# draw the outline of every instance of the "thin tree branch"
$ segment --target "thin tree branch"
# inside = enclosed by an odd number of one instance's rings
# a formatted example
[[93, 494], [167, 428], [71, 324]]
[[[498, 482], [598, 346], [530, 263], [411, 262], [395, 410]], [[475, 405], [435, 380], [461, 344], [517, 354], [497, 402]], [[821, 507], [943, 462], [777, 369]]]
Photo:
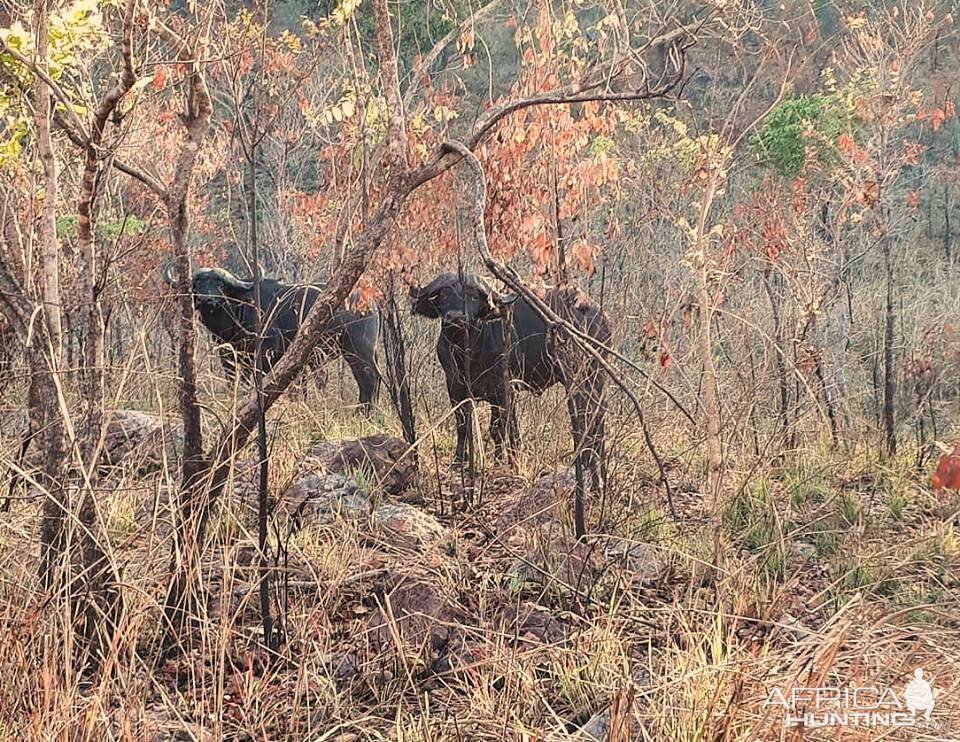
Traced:
[[602, 352], [584, 339], [586, 334], [558, 314], [530, 288], [513, 268], [494, 259], [488, 248], [484, 222], [486, 198], [486, 182], [481, 163], [474, 153], [459, 141], [448, 141], [442, 146], [455, 152], [466, 161], [474, 176], [476, 192], [473, 216], [475, 237], [484, 263], [493, 275], [526, 300], [541, 318], [550, 328], [563, 330], [578, 347], [602, 368], [609, 377], [627, 396], [634, 408], [643, 431], [645, 442], [658, 467], [672, 516], [677, 518], [670, 486], [663, 461], [652, 440], [640, 402], [627, 383], [613, 367]]

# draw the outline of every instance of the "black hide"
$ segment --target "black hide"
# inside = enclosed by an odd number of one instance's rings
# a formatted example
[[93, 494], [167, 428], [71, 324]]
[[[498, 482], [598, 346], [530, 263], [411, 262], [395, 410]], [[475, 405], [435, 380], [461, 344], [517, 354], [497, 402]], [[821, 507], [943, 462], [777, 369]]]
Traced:
[[[538, 393], [559, 382], [566, 386], [575, 447], [593, 473], [597, 487], [602, 476], [599, 465], [603, 456], [604, 420], [604, 375], [594, 360], [560, 350], [543, 321], [526, 300], [500, 297], [479, 276], [444, 273], [422, 289], [411, 289], [412, 311], [424, 317], [442, 320], [436, 354], [444, 371], [450, 402], [456, 408], [457, 442], [455, 461], [463, 462], [470, 415], [467, 400], [482, 400], [491, 404], [491, 434], [499, 454], [505, 442], [513, 446], [517, 441], [504, 406], [504, 332], [503, 305], [510, 303], [512, 322], [510, 329], [509, 376], [513, 385]], [[583, 331], [607, 343], [611, 336], [606, 315], [579, 295], [579, 300], [571, 301], [569, 291], [551, 290], [544, 299], [552, 308]]]
[[[239, 279], [223, 269], [207, 269], [196, 272], [193, 279], [194, 304], [202, 323], [220, 344], [220, 358], [225, 371], [232, 375], [235, 370], [234, 357], [247, 372], [252, 366], [256, 343], [256, 297], [253, 282]], [[380, 378], [376, 363], [375, 351], [380, 329], [379, 309], [375, 308], [365, 313], [344, 310], [335, 314], [326, 334], [330, 338], [320, 348], [318, 364], [332, 353], [340, 353], [349, 366], [357, 382], [360, 402], [367, 408], [376, 400]], [[289, 285], [274, 279], [263, 279], [260, 283], [260, 298], [262, 306], [264, 364], [267, 371], [291, 344], [300, 326], [321, 291], [317, 287], [305, 285]]]

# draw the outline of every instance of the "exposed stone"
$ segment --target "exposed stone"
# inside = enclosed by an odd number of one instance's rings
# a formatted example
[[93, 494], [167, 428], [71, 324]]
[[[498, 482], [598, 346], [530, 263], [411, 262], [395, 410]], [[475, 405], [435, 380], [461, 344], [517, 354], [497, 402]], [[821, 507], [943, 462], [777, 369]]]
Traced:
[[[122, 467], [140, 476], [162, 469], [165, 459], [171, 471], [177, 472], [180, 453], [182, 449], [182, 430], [178, 423], [166, 421], [159, 415], [135, 410], [118, 409], [106, 413], [107, 420], [100, 462], [101, 468]], [[27, 429], [26, 411], [14, 409], [0, 410], [0, 425], [5, 435], [22, 439]], [[38, 466], [40, 453], [38, 446], [35, 441], [27, 455], [27, 465]], [[81, 439], [85, 434], [85, 426], [81, 424], [76, 432]]]
[[151, 413], [121, 409], [108, 413], [108, 421], [105, 432], [101, 466], [122, 466], [142, 475], [161, 469], [165, 460], [172, 471], [177, 471], [179, 454], [182, 449], [182, 432], [180, 426]]
[[522, 601], [518, 603], [514, 600], [505, 600], [498, 618], [504, 636], [516, 636], [520, 642], [531, 644], [557, 644], [566, 640], [570, 630], [569, 625], [560, 620], [546, 608], [530, 601]]
[[450, 654], [459, 654], [462, 649], [462, 610], [443, 595], [438, 587], [421, 579], [407, 578], [382, 599], [382, 607], [377, 608], [367, 622], [367, 634], [372, 658], [403, 662], [409, 669], [420, 671], [435, 667], [442, 659], [447, 661]]
[[606, 560], [615, 563], [621, 573], [629, 572], [633, 582], [649, 582], [658, 578], [663, 570], [663, 562], [656, 549], [649, 544], [609, 538], [602, 543], [602, 551]]
[[406, 442], [401, 439], [383, 434], [379, 434], [356, 439], [349, 439], [337, 442], [323, 442], [315, 444], [308, 449], [299, 469], [320, 472], [351, 474], [363, 472], [362, 476], [370, 481], [371, 486], [391, 495], [401, 495], [411, 488], [416, 472], [416, 460], [415, 453]]
[[515, 561], [507, 575], [524, 583], [534, 583], [539, 590], [555, 580], [569, 586], [580, 584], [586, 576], [598, 574], [602, 571], [601, 557], [598, 549], [588, 543], [557, 538], [541, 540], [535, 548], [528, 549], [523, 556]]
[[447, 532], [435, 517], [410, 505], [402, 503], [389, 503], [377, 507], [372, 513], [372, 523], [378, 529], [388, 542], [396, 546], [413, 547], [424, 547], [436, 544]]
[[576, 738], [585, 742], [606, 742], [609, 733], [611, 713], [609, 707], [592, 716], [590, 719], [580, 730]]
[[573, 467], [564, 467], [543, 474], [517, 499], [504, 507], [498, 519], [498, 524], [501, 529], [510, 529], [518, 526], [528, 530], [559, 520], [572, 501], [576, 482]]
[[288, 531], [296, 530], [306, 523], [330, 524], [338, 518], [355, 519], [368, 516], [372, 510], [372, 505], [369, 499], [353, 479], [342, 474], [320, 474], [311, 472], [292, 483], [281, 495], [276, 508], [276, 514], [281, 521], [288, 523]]

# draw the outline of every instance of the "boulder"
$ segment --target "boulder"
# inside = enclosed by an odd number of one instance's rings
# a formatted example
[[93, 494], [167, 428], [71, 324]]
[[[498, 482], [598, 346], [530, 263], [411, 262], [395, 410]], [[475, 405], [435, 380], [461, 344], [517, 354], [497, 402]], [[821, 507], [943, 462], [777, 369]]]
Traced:
[[448, 666], [451, 654], [459, 656], [463, 651], [463, 610], [445, 595], [439, 587], [423, 579], [410, 577], [404, 579], [390, 592], [380, 600], [380, 605], [371, 615], [367, 623], [366, 632], [371, 657], [384, 662], [391, 658], [414, 671], [423, 671], [441, 664]]
[[659, 578], [664, 567], [664, 562], [657, 550], [649, 544], [607, 537], [602, 540], [601, 547], [604, 558], [607, 563], [613, 563], [620, 574], [629, 576], [632, 581], [639, 584], [651, 582]]
[[446, 531], [436, 518], [410, 505], [402, 503], [388, 503], [375, 508], [372, 514], [372, 522], [387, 542], [395, 546], [414, 548], [422, 548], [434, 545], [445, 536]]
[[532, 531], [542, 525], [555, 523], [560, 520], [571, 506], [576, 482], [573, 467], [565, 467], [541, 474], [519, 498], [505, 505], [498, 519], [498, 527], [504, 531], [517, 527]]
[[343, 474], [326, 474], [310, 472], [292, 483], [281, 495], [275, 511], [279, 519], [287, 524], [287, 533], [295, 531], [307, 523], [330, 524], [339, 518], [356, 519], [368, 516], [372, 511], [372, 502], [352, 478]]
[[[181, 425], [155, 414], [135, 410], [117, 409], [106, 413], [106, 426], [103, 445], [99, 463], [101, 468], [107, 469], [120, 467], [141, 476], [163, 469], [165, 461], [172, 472], [176, 473], [183, 441]], [[7, 435], [21, 440], [27, 430], [27, 418], [25, 410], [5, 409], [0, 412], [0, 428]], [[32, 467], [40, 466], [41, 451], [35, 440], [27, 453], [27, 464]], [[85, 423], [77, 425], [76, 434], [81, 440], [86, 434]], [[75, 461], [72, 455], [67, 465], [74, 465]]]
[[379, 434], [356, 439], [349, 439], [337, 442], [323, 442], [315, 444], [308, 449], [299, 468], [304, 471], [347, 474], [365, 478], [371, 486], [391, 495], [400, 495], [411, 489], [416, 473], [416, 460], [415, 453], [406, 442], [401, 439], [383, 434]]
[[122, 466], [142, 475], [160, 470], [166, 461], [173, 471], [177, 471], [177, 462], [182, 446], [182, 431], [179, 425], [165, 420], [158, 415], [140, 411], [119, 409], [109, 413], [105, 432], [101, 466]]

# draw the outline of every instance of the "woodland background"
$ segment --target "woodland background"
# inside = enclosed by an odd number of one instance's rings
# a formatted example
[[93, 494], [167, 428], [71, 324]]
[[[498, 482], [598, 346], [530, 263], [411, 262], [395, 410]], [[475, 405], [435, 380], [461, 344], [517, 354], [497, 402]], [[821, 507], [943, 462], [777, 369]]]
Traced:
[[[193, 2], [8, 0], [0, 11], [0, 454], [11, 499], [1, 518], [0, 732], [10, 738], [586, 739], [599, 723], [610, 740], [800, 738], [765, 701], [771, 687], [867, 684], [903, 688], [916, 665], [938, 674], [936, 723], [903, 738], [954, 739], [960, 730], [956, 491], [930, 486], [938, 458], [960, 436], [959, 129], [955, 110], [960, 54], [955, 2], [516, 0]], [[569, 435], [562, 391], [517, 400], [524, 447], [514, 469], [486, 457], [474, 481], [449, 468], [452, 422], [434, 346], [437, 326], [409, 316], [406, 288], [458, 267], [484, 273], [469, 221], [475, 193], [448, 140], [463, 140], [479, 157], [487, 177], [486, 232], [494, 256], [514, 267], [535, 290], [570, 279], [612, 316], [618, 377], [643, 409], [610, 383], [610, 487], [588, 510], [589, 539], [574, 540], [569, 509]], [[210, 338], [196, 325], [189, 292], [173, 293], [160, 276], [169, 260], [182, 281], [202, 265], [325, 285], [324, 296], [282, 364], [253, 388], [224, 380]], [[315, 444], [380, 432], [417, 440], [419, 470], [402, 499], [412, 542], [343, 512], [285, 533], [278, 501], [295, 485]], [[322, 388], [300, 370], [331, 312], [348, 297], [388, 309], [381, 408], [370, 420], [356, 414], [351, 376], [332, 361]], [[145, 425], [136, 465], [108, 460], [119, 417]], [[395, 495], [367, 471], [350, 472], [366, 498], [390, 505]], [[402, 427], [390, 396], [404, 391], [410, 391], [417, 435]]]

